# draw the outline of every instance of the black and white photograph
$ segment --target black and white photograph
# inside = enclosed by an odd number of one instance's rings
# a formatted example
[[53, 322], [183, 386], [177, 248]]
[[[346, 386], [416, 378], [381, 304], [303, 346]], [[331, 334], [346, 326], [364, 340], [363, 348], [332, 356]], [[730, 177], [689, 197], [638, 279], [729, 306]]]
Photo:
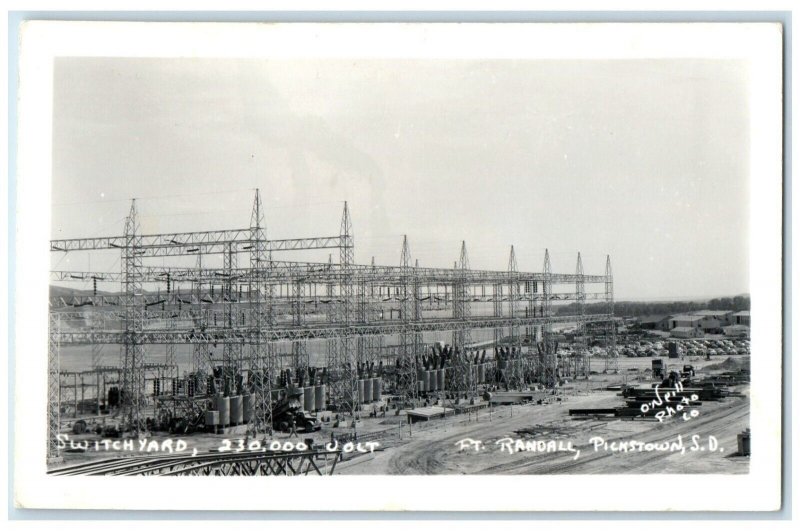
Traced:
[[[420, 486], [443, 477], [487, 488], [461, 501], [483, 508], [521, 476], [557, 491], [616, 480], [634, 490], [664, 478], [683, 486], [649, 502], [652, 507], [727, 508], [738, 498], [688, 499], [679, 488], [732, 488], [766, 476], [763, 507], [772, 506], [780, 475], [781, 26], [776, 24], [589, 24], [272, 24], [33, 23], [21, 31], [20, 207], [26, 194], [40, 198], [19, 220], [36, 220], [35, 236], [17, 241], [34, 259], [16, 275], [31, 288], [29, 329], [16, 340], [27, 361], [17, 367], [17, 450], [52, 485], [93, 477], [92, 491], [66, 494], [56, 505], [111, 507], [97, 487], [131, 476], [326, 476], [326, 480], [265, 479], [272, 489], [329, 489], [339, 481], [385, 491], [408, 475]], [[139, 485], [169, 493], [176, 480], [148, 477]], [[34, 42], [66, 42], [44, 60]], [[164, 508], [168, 500], [141, 500], [129, 508]], [[412, 502], [398, 495], [398, 508], [429, 507], [433, 500]], [[30, 446], [22, 440], [27, 425], [36, 427]], [[310, 508], [328, 502], [303, 495]]]

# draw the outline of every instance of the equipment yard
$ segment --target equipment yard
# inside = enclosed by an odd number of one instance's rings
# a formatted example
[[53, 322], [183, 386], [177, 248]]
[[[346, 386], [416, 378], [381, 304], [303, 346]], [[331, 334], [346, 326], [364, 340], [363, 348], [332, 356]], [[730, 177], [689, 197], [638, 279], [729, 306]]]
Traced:
[[[579, 252], [574, 273], [554, 273], [546, 249], [541, 272], [520, 272], [512, 245], [505, 270], [472, 270], [464, 241], [453, 268], [419, 267], [404, 236], [397, 267], [355, 263], [350, 210], [345, 202], [338, 235], [270, 241], [265, 232], [265, 213], [257, 190], [249, 228], [199, 233], [141, 234], [135, 200], [126, 219], [123, 236], [50, 241], [53, 256], [94, 250], [119, 254], [123, 272], [51, 271], [51, 281], [84, 289], [59, 286], [50, 290], [49, 465], [52, 473], [238, 474], [536, 474], [598, 472], [745, 472], [749, 450], [748, 414], [749, 340], [661, 339], [637, 332], [618, 333], [610, 256], [606, 257], [604, 275], [585, 274]], [[338, 250], [338, 262], [279, 261], [274, 254], [322, 249]], [[641, 449], [616, 452], [618, 440]], [[656, 450], [671, 444], [681, 452]], [[118, 360], [107, 353], [118, 348]]]

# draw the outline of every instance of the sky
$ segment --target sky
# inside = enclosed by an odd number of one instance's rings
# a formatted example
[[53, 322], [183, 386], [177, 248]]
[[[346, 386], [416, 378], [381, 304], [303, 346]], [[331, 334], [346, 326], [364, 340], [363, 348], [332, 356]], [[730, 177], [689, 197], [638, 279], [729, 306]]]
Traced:
[[[344, 200], [352, 214], [356, 262], [399, 265], [403, 235], [408, 235], [412, 255], [423, 266], [452, 267], [465, 239], [472, 268], [506, 270], [510, 245], [514, 244], [520, 271], [541, 271], [546, 247], [556, 272], [574, 272], [577, 252], [581, 252], [586, 274], [603, 274], [607, 253], [613, 264], [615, 296], [618, 300], [660, 300], [730, 296], [748, 292], [749, 101], [747, 63], [725, 60], [338, 60], [59, 58], [55, 61], [53, 131], [52, 238], [121, 235], [132, 196], [137, 198], [143, 233], [213, 230], [248, 227], [254, 188], [261, 189], [270, 239], [337, 235]], [[53, 255], [53, 269], [119, 271], [118, 253]]]

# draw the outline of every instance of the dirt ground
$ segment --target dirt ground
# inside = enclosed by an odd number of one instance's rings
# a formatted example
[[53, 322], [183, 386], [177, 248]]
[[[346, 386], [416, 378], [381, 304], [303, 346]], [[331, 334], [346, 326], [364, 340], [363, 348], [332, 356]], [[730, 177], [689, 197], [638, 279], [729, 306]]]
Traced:
[[[648, 386], [653, 382], [643, 370], [651, 366], [651, 358], [619, 358], [619, 374], [603, 374], [603, 359], [592, 360], [591, 379], [567, 383], [549, 404], [530, 404], [485, 408], [469, 415], [459, 415], [407, 425], [404, 414], [373, 418], [365, 414], [358, 426], [359, 439], [377, 442], [378, 446], [375, 452], [346, 454], [336, 468], [336, 474], [368, 475], [377, 474], [563, 474], [610, 473], [748, 473], [750, 458], [737, 456], [737, 435], [749, 426], [749, 385], [736, 388], [745, 397], [733, 397], [717, 402], [703, 402], [697, 417], [684, 420], [679, 416], [666, 420], [569, 417], [570, 408], [611, 408], [625, 403], [617, 391], [605, 390], [606, 386], [623, 383]], [[675, 443], [681, 435], [683, 452], [673, 445], [674, 451], [642, 451], [614, 452], [605, 447], [596, 448], [589, 439], [599, 436], [608, 443], [633, 440], [645, 443]], [[240, 435], [194, 434], [185, 438], [189, 448], [203, 453], [223, 446], [225, 439], [238, 440]], [[294, 435], [276, 434], [273, 440], [298, 442], [311, 437], [316, 444], [329, 442], [332, 435], [350, 430], [325, 425], [321, 431]], [[111, 457], [135, 455], [129, 452], [64, 452], [64, 462], [57, 467]], [[725, 357], [716, 357], [709, 361], [702, 359], [665, 360], [671, 367], [691, 363], [702, 377], [704, 365], [721, 363]], [[563, 448], [568, 443], [581, 452], [565, 451], [546, 452], [543, 446], [550, 440]], [[521, 441], [520, 448], [512, 447], [512, 454], [497, 442], [507, 438]], [[482, 443], [481, 450], [459, 442], [468, 438]], [[709, 436], [716, 437], [719, 447], [711, 451]], [[94, 441], [98, 436], [78, 436], [78, 440]], [[150, 440], [162, 441], [170, 437], [158, 434]]]
[[[457, 417], [436, 421], [439, 427], [422, 429], [412, 426], [411, 433], [405, 432], [403, 440], [389, 440], [384, 443], [382, 449], [372, 454], [354, 457], [338, 465], [337, 474], [529, 474], [586, 473], [747, 473], [749, 459], [731, 456], [737, 451], [737, 434], [748, 427], [749, 406], [747, 398], [731, 398], [724, 402], [703, 404], [699, 416], [686, 421], [676, 417], [661, 423], [655, 420], [589, 419], [568, 416], [568, 408], [611, 407], [620, 404], [621, 400], [614, 392], [605, 391], [585, 396], [565, 397], [562, 402], [549, 405], [523, 405], [494, 408], [490, 417], [488, 410], [482, 410], [478, 418], [470, 421]], [[639, 452], [617, 453], [595, 450], [589, 438], [602, 437], [605, 441], [632, 440], [647, 442], [676, 441], [678, 434], [682, 436], [686, 452]], [[512, 439], [571, 442], [581, 453], [576, 460], [573, 452], [544, 453], [519, 451], [510, 454], [497, 445], [497, 441], [508, 437]], [[712, 435], [720, 441], [718, 451], [692, 451], [691, 436], [700, 435], [700, 445], [707, 446], [707, 436]], [[471, 447], [462, 450], [458, 442], [467, 438], [482, 441], [484, 449], [476, 453]], [[531, 437], [517, 434], [517, 429], [542, 433]]]
[[[679, 415], [664, 421], [636, 419], [569, 417], [568, 410], [572, 408], [609, 408], [621, 405], [623, 400], [616, 391], [593, 390], [625, 380], [630, 384], [639, 383], [635, 373], [626, 369], [650, 367], [650, 358], [621, 358], [619, 375], [593, 375], [589, 381], [575, 382], [558, 401], [545, 405], [528, 404], [481, 409], [478, 415], [449, 417], [403, 427], [402, 434], [381, 440], [381, 449], [371, 454], [353, 456], [337, 466], [338, 474], [578, 474], [593, 473], [748, 473], [750, 458], [737, 456], [737, 435], [749, 426], [749, 386], [745, 385], [735, 389], [746, 396], [728, 398], [723, 401], [702, 403], [698, 416], [684, 421]], [[597, 436], [608, 442], [636, 440], [645, 443], [676, 443], [681, 436], [683, 451], [650, 451], [612, 452], [603, 445], [596, 450], [590, 439]], [[561, 451], [551, 453], [515, 449], [517, 442], [556, 441], [564, 445], [569, 442], [581, 452]], [[691, 364], [703, 374], [702, 367], [723, 360], [718, 357], [710, 361], [691, 359], [669, 361]], [[460, 442], [467, 438], [482, 442], [481, 451]], [[507, 438], [514, 442], [512, 454], [497, 442]], [[712, 451], [709, 436], [716, 438], [719, 446]], [[652, 381], [641, 377], [641, 385], [649, 385]]]

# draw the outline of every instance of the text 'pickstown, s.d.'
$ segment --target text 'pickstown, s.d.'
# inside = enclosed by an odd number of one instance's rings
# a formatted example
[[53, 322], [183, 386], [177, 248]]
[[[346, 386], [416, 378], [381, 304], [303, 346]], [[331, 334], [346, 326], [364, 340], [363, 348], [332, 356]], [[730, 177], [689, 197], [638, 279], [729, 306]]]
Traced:
[[[662, 441], [647, 442], [634, 439], [616, 440], [608, 441], [599, 436], [591, 437], [586, 443], [585, 450], [595, 453], [604, 452], [618, 454], [651, 452], [679, 454], [684, 455], [688, 452], [724, 452], [716, 437], [710, 435], [705, 437], [695, 434], [686, 437], [682, 435]], [[545, 454], [572, 453], [574, 460], [580, 459], [581, 449], [573, 440], [529, 440], [507, 437], [490, 442], [467, 438], [459, 440], [455, 444], [461, 452], [481, 453], [487, 451], [498, 451], [512, 455], [518, 452]]]

